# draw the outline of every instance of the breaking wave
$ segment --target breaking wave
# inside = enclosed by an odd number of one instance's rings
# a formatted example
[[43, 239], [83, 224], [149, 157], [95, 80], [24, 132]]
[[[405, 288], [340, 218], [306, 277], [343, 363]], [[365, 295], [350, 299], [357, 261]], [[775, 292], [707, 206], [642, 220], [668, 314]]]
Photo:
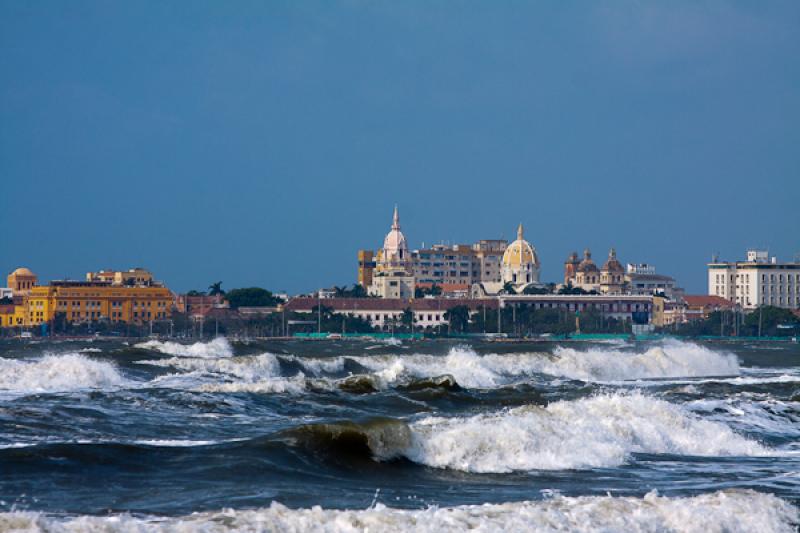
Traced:
[[468, 417], [428, 417], [412, 424], [413, 442], [403, 454], [410, 459], [428, 466], [480, 473], [501, 473], [530, 470], [579, 469], [616, 466], [624, 463], [632, 453], [650, 453], [707, 456], [767, 456], [775, 453], [760, 444], [735, 433], [725, 424], [700, 419], [677, 405], [637, 393], [596, 396], [572, 401], [559, 401], [545, 407], [527, 406]]
[[740, 369], [736, 356], [732, 354], [722, 354], [696, 344], [674, 340], [666, 340], [659, 346], [655, 346], [642, 353], [633, 353], [615, 350], [595, 349], [580, 351], [566, 347], [557, 347], [553, 358], [543, 362], [539, 370], [544, 373], [588, 381], [602, 381], [682, 377], [723, 376], [739, 376]]
[[65, 392], [86, 389], [97, 389], [124, 386], [129, 383], [119, 372], [115, 366], [108, 362], [94, 360], [76, 353], [57, 355], [46, 355], [40, 359], [30, 360], [0, 358], [0, 391], [31, 394], [53, 392]]
[[316, 532], [387, 531], [432, 532], [473, 530], [486, 531], [610, 531], [741, 532], [780, 533], [794, 531], [800, 518], [798, 509], [778, 497], [749, 490], [729, 490], [688, 497], [669, 498], [651, 492], [642, 497], [589, 496], [571, 497], [558, 495], [541, 501], [533, 501], [405, 510], [378, 504], [364, 510], [331, 510], [315, 506], [309, 509], [291, 509], [277, 502], [260, 509], [196, 513], [181, 517], [138, 517], [127, 514], [107, 516], [54, 517], [32, 512], [0, 512], [0, 530], [113, 532], [122, 531], [311, 531]]
[[166, 359], [139, 361], [139, 363], [165, 367], [170, 367], [189, 372], [195, 372], [224, 374], [252, 381], [267, 377], [280, 376], [280, 364], [278, 360], [273, 354], [266, 353], [261, 355], [249, 356], [242, 356], [214, 359], [190, 357], [174, 357]]
[[659, 345], [638, 353], [604, 347], [581, 351], [568, 347], [556, 347], [553, 354], [542, 352], [480, 355], [468, 346], [453, 347], [446, 356], [421, 354], [401, 355], [348, 356], [324, 359], [291, 358], [314, 375], [343, 371], [348, 360], [354, 362], [373, 374], [377, 380], [377, 388], [384, 388], [409, 379], [426, 379], [449, 374], [460, 386], [471, 388], [496, 388], [541, 374], [585, 381], [602, 382], [644, 379], [691, 378], [706, 376], [740, 376], [740, 369], [735, 355], [716, 352], [696, 344], [668, 339]]
[[206, 343], [198, 342], [190, 345], [182, 344], [177, 342], [152, 340], [137, 344], [133, 347], [137, 348], [155, 351], [170, 355], [189, 357], [212, 358], [229, 357], [233, 356], [233, 348], [225, 337], [218, 337]]

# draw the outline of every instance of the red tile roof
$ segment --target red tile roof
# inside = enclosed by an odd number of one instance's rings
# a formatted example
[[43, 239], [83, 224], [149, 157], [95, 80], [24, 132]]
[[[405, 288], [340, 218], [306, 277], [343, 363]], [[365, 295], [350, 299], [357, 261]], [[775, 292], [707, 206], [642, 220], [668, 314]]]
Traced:
[[686, 295], [683, 297], [688, 307], [699, 308], [732, 308], [735, 304], [728, 300], [719, 296], [711, 295]]

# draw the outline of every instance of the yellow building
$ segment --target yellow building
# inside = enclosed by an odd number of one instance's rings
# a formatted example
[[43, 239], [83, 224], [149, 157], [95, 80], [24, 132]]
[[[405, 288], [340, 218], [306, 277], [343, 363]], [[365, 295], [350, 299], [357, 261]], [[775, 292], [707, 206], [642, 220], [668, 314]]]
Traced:
[[[173, 294], [163, 285], [154, 281], [150, 273], [140, 268], [125, 272], [105, 273], [90, 281], [53, 281], [47, 286], [30, 285], [24, 287], [25, 293], [15, 300], [15, 305], [0, 306], [0, 327], [33, 326], [51, 322], [60, 314], [66, 322], [77, 323], [105, 320], [113, 322], [135, 323], [139, 324], [166, 319], [171, 315], [174, 304]], [[104, 280], [105, 274], [113, 274]], [[28, 283], [27, 278], [19, 282]]]

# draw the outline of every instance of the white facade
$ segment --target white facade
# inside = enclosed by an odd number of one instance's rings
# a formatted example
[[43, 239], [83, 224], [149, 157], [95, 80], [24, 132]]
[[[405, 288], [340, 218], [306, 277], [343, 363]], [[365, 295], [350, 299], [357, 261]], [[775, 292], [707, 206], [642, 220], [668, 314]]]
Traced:
[[778, 263], [775, 257], [769, 258], [766, 251], [759, 250], [748, 250], [746, 261], [734, 262], [713, 262], [708, 265], [708, 294], [724, 298], [747, 309], [752, 309], [762, 305], [767, 305], [790, 309], [800, 309], [800, 263]]

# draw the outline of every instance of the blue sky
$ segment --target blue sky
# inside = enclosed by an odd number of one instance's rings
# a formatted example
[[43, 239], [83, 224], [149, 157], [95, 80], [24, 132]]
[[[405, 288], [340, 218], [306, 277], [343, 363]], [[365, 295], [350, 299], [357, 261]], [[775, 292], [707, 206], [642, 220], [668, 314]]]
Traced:
[[590, 246], [600, 262], [613, 245], [622, 261], [652, 263], [693, 292], [705, 291], [705, 263], [713, 252], [736, 259], [750, 246], [762, 246], [786, 260], [800, 250], [800, 3], [792, 1], [560, 2], [108, 2], [28, 2], [1, 0], [0, 11], [0, 270], [26, 265], [46, 279], [81, 276], [89, 270], [146, 266], [175, 289], [203, 288], [219, 279], [228, 287], [256, 285], [293, 292], [355, 281], [357, 249], [378, 247], [390, 225], [393, 205], [400, 205], [403, 229], [412, 246], [512, 236], [519, 221], [540, 254], [544, 280], [559, 280], [567, 253]]

